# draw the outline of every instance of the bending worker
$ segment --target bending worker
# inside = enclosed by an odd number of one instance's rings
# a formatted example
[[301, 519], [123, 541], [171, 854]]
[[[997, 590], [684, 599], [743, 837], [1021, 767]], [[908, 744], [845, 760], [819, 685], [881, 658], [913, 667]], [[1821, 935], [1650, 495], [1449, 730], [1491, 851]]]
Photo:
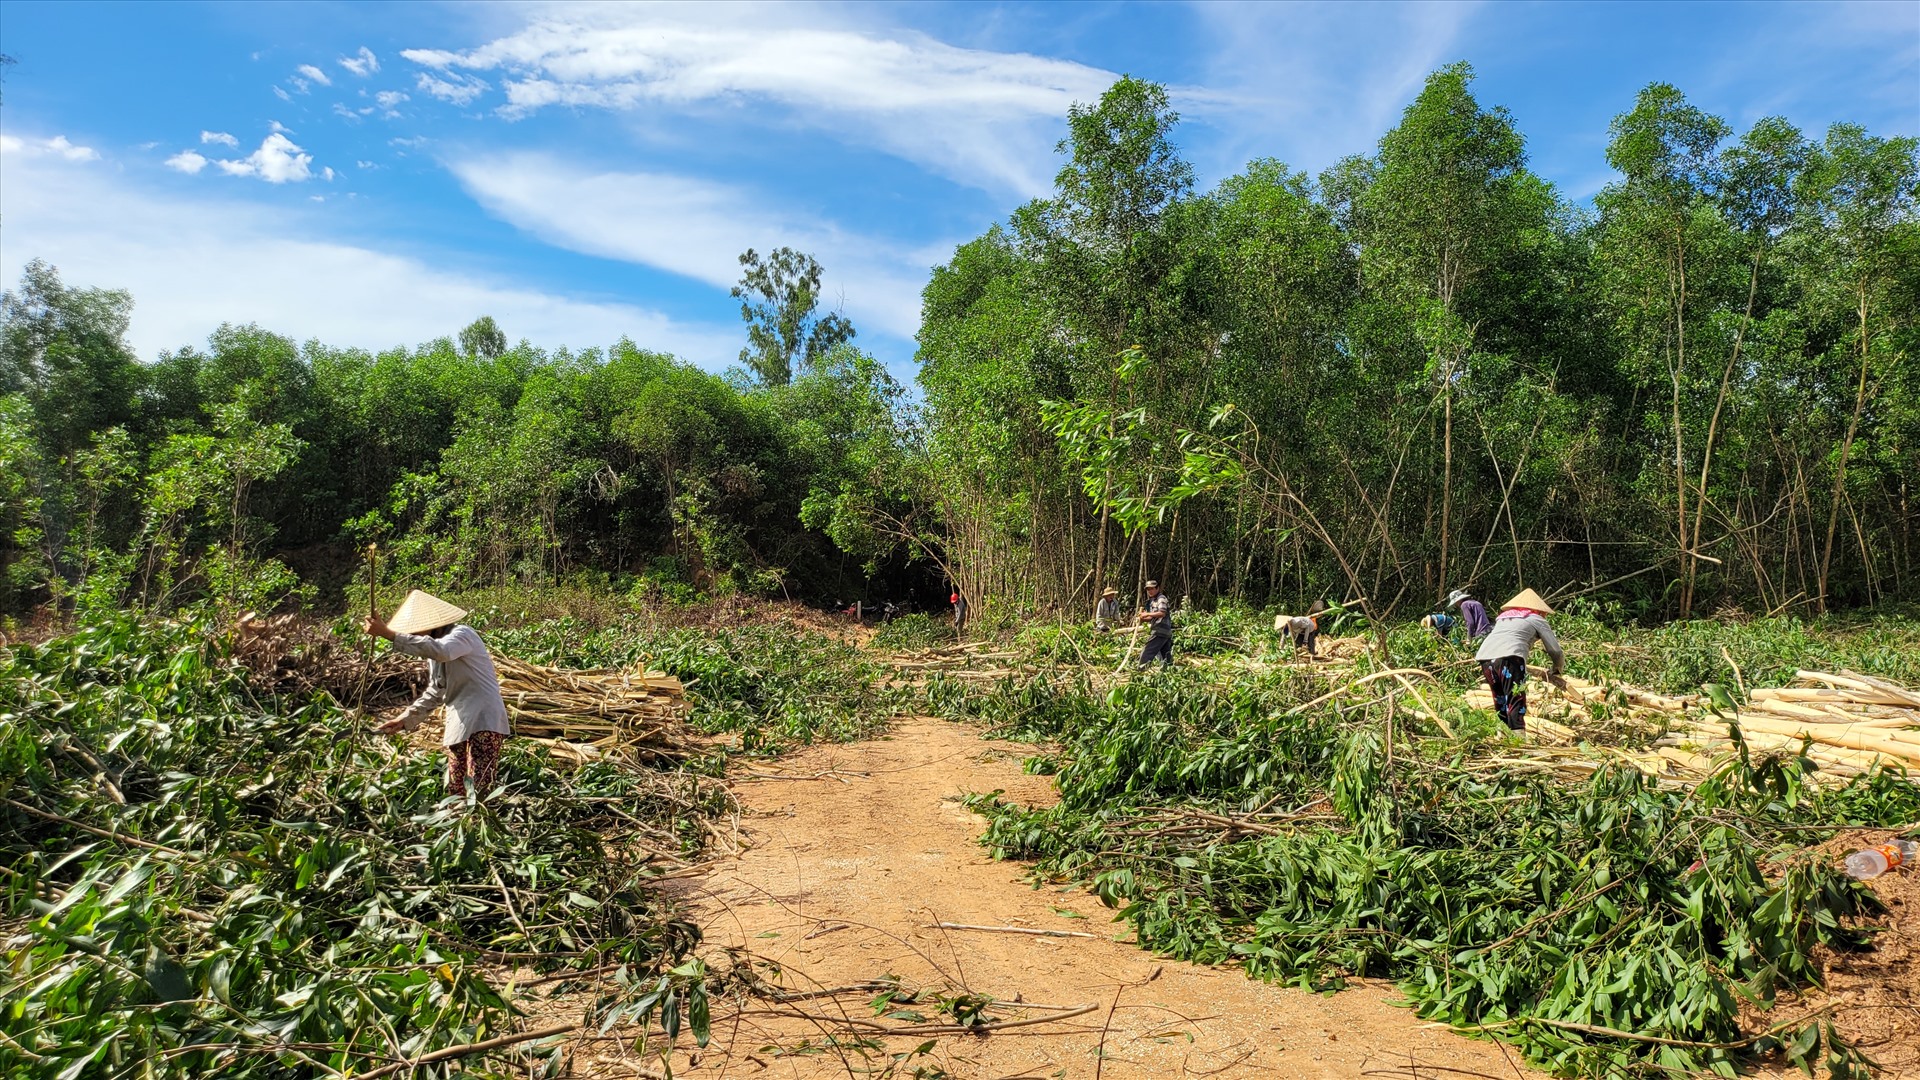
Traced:
[[1479, 640], [1491, 631], [1492, 624], [1483, 605], [1469, 594], [1468, 590], [1462, 588], [1454, 591], [1448, 598], [1447, 607], [1457, 608], [1464, 624], [1467, 641]]
[[1275, 621], [1275, 630], [1288, 636], [1295, 648], [1305, 647], [1310, 658], [1317, 656], [1318, 616], [1328, 609], [1325, 602], [1316, 600], [1306, 615], [1297, 616], [1277, 615]]
[[1544, 616], [1554, 612], [1533, 589], [1524, 589], [1505, 605], [1475, 655], [1492, 694], [1496, 713], [1512, 731], [1525, 731], [1527, 660], [1535, 640], [1541, 644], [1552, 660], [1549, 681], [1564, 689], [1563, 672], [1566, 659], [1557, 637]]
[[465, 795], [470, 781], [474, 795], [484, 796], [495, 784], [502, 746], [511, 729], [497, 674], [487, 648], [477, 631], [459, 621], [467, 612], [419, 590], [413, 590], [388, 623], [371, 616], [363, 622], [366, 633], [390, 640], [396, 652], [429, 659], [429, 679], [426, 691], [395, 718], [375, 728], [383, 735], [412, 730], [439, 706], [446, 706], [443, 742], [448, 754], [447, 788], [450, 794]]
[[1139, 659], [1140, 665], [1144, 666], [1158, 659], [1164, 667], [1171, 667], [1173, 642], [1171, 618], [1171, 600], [1161, 591], [1157, 580], [1148, 580], [1145, 585], [1147, 596], [1146, 606], [1141, 610], [1138, 617], [1149, 626], [1149, 638]]

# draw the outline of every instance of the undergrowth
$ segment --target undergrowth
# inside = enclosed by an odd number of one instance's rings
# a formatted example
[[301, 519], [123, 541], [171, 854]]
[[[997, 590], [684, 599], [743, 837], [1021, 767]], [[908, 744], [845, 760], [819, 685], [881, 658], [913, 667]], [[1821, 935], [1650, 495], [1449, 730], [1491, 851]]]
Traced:
[[138, 624], [129, 618], [0, 654], [0, 874], [8, 966], [0, 992], [0, 1076], [57, 1078], [268, 1077], [353, 1073], [502, 1033], [513, 1019], [501, 965], [542, 970], [621, 966], [600, 1016], [679, 1024], [682, 1014], [704, 1036], [705, 999], [697, 964], [684, 960], [698, 934], [645, 890], [646, 861], [607, 837], [643, 822], [691, 852], [702, 838], [698, 818], [725, 810], [725, 793], [694, 776], [627, 772], [607, 763], [561, 768], [520, 740], [509, 741], [500, 790], [484, 803], [442, 796], [442, 758], [398, 748], [328, 702], [256, 700], [239, 669], [221, 658], [202, 626]]
[[1804, 782], [1809, 764], [1796, 758], [1746, 758], [1692, 790], [1658, 787], [1631, 768], [1606, 768], [1583, 780], [1503, 767], [1456, 741], [1392, 739], [1383, 712], [1294, 709], [1321, 693], [1325, 682], [1285, 669], [1223, 689], [1182, 671], [1122, 682], [1101, 697], [1054, 674], [1006, 681], [973, 693], [935, 683], [928, 702], [943, 715], [976, 718], [1001, 733], [1053, 743], [1029, 768], [1058, 773], [1059, 804], [1035, 811], [986, 795], [972, 802], [991, 821], [982, 841], [1000, 856], [1034, 860], [1036, 878], [1085, 882], [1132, 925], [1143, 948], [1200, 963], [1238, 962], [1253, 976], [1327, 990], [1354, 976], [1394, 978], [1419, 1016], [1505, 1039], [1554, 1073], [1599, 1076], [1733, 1075], [1745, 1062], [1770, 1053], [1841, 1076], [1863, 1075], [1868, 1063], [1820, 1016], [1791, 1016], [1757, 1035], [1741, 1026], [1740, 1003], [1769, 1008], [1779, 990], [1817, 981], [1816, 947], [1853, 949], [1865, 939], [1848, 921], [1879, 910], [1871, 892], [1802, 852], [1843, 825], [1891, 825], [1920, 819], [1920, 788], [1890, 772], [1824, 791]]

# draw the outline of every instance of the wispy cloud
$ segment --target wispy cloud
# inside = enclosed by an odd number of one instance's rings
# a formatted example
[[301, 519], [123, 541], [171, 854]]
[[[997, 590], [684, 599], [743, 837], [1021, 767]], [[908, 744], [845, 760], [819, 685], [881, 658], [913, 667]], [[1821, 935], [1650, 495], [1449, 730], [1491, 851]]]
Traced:
[[357, 77], [366, 77], [379, 71], [381, 67], [376, 55], [367, 47], [361, 46], [356, 57], [342, 57], [337, 60], [338, 65]]
[[490, 84], [480, 78], [451, 71], [444, 79], [422, 71], [417, 77], [417, 88], [432, 96], [463, 108], [491, 88]]
[[198, 175], [207, 165], [210, 160], [194, 150], [183, 150], [162, 162], [167, 167], [191, 175]]
[[1237, 169], [1252, 157], [1275, 153], [1277, 143], [1294, 167], [1321, 168], [1348, 154], [1371, 152], [1381, 134], [1390, 128], [1433, 70], [1455, 59], [1464, 30], [1479, 8], [1474, 1], [1431, 3], [1324, 5], [1286, 4], [1197, 4], [1190, 8], [1202, 27], [1205, 82], [1217, 95], [1217, 106], [1199, 101], [1185, 110], [1192, 118], [1218, 128], [1226, 136], [1215, 150], [1215, 169]]
[[301, 76], [310, 81], [325, 86], [331, 86], [331, 80], [324, 71], [312, 64], [303, 64], [296, 69]]
[[400, 103], [410, 100], [409, 95], [400, 91], [380, 91], [375, 96], [375, 100], [382, 112], [383, 118], [390, 119], [396, 118], [400, 115], [397, 108]]
[[200, 141], [203, 145], [208, 144], [220, 144], [237, 149], [239, 145], [238, 139], [230, 133], [204, 130], [200, 134]]
[[[1071, 103], [1095, 100], [1114, 79], [1113, 73], [1075, 62], [1027, 54], [955, 47], [914, 31], [833, 26], [825, 9], [754, 8], [745, 18], [740, 7], [608, 7], [543, 9], [522, 29], [470, 51], [407, 49], [401, 55], [452, 80], [464, 72], [498, 72], [506, 101], [497, 108], [504, 117], [521, 117], [552, 106], [589, 107], [618, 111], [721, 105], [743, 99], [773, 105], [782, 111], [768, 122], [809, 124], [852, 142], [871, 145], [968, 184], [1029, 194], [1045, 189], [1050, 162], [1047, 152]], [[483, 91], [462, 83], [463, 106]], [[420, 88], [447, 97], [423, 74]]]
[[732, 186], [659, 173], [598, 172], [580, 168], [545, 154], [521, 153], [460, 160], [449, 165], [466, 190], [492, 213], [551, 244], [579, 252], [651, 266], [724, 288], [739, 279], [738, 255], [750, 247], [763, 252], [785, 244], [814, 254], [823, 263], [825, 307], [844, 305], [856, 324], [910, 338], [919, 326], [919, 293], [929, 266], [940, 256], [770, 208], [766, 196]]
[[26, 157], [41, 156], [51, 156], [74, 162], [98, 160], [100, 156], [94, 148], [73, 144], [65, 135], [56, 135], [49, 138], [24, 138], [0, 134], [0, 150], [8, 154]]
[[44, 257], [72, 284], [129, 288], [136, 300], [129, 340], [143, 357], [201, 341], [223, 322], [253, 322], [291, 337], [374, 350], [415, 344], [453, 333], [481, 314], [492, 314], [507, 333], [549, 347], [607, 345], [626, 335], [644, 347], [668, 351], [716, 369], [731, 363], [740, 345], [737, 326], [684, 323], [630, 304], [565, 296], [519, 282], [445, 270], [463, 260], [404, 256], [349, 242], [315, 238], [324, 220], [239, 199], [161, 196], [141, 189], [109, 171], [80, 169], [54, 158], [27, 159], [8, 153], [0, 177], [0, 212], [9, 233], [0, 260], [0, 281], [14, 282], [29, 258]]

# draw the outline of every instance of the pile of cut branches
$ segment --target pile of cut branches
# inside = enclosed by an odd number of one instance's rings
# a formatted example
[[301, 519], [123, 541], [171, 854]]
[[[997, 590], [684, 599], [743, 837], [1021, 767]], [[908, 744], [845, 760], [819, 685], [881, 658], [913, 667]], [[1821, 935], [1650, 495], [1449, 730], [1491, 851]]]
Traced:
[[552, 1054], [561, 1024], [519, 1030], [512, 983], [527, 972], [612, 974], [594, 1008], [611, 1022], [678, 1027], [682, 1017], [703, 1037], [707, 1014], [702, 973], [686, 955], [698, 937], [646, 884], [693, 859], [731, 804], [721, 783], [692, 773], [633, 769], [607, 760], [562, 769], [533, 740], [510, 740], [497, 791], [481, 802], [444, 795], [442, 761], [367, 734], [364, 722], [321, 693], [262, 697], [249, 669], [218, 650], [202, 626], [141, 623], [128, 616], [34, 646], [0, 651], [0, 922], [8, 965], [0, 983], [0, 1074], [10, 1078], [415, 1075], [416, 1064], [443, 1070], [477, 1054]]
[[665, 673], [596, 669], [574, 670], [530, 664], [505, 655], [494, 657], [504, 697], [517, 735], [562, 740], [578, 755], [580, 744], [591, 745], [597, 753], [627, 757], [644, 762], [678, 761], [698, 750], [685, 723], [691, 706], [681, 680]]
[[1422, 737], [1405, 722], [1407, 701], [1393, 695], [1333, 708], [1312, 672], [1278, 670], [1219, 692], [1203, 674], [1175, 670], [1081, 698], [1054, 679], [1030, 693], [1005, 685], [946, 710], [1050, 735], [1055, 749], [1029, 765], [1058, 775], [1059, 803], [1031, 809], [981, 795], [972, 804], [990, 820], [984, 841], [997, 855], [1033, 859], [1036, 877], [1084, 881], [1134, 926], [1142, 947], [1198, 962], [1240, 961], [1251, 974], [1326, 990], [1353, 976], [1393, 978], [1421, 1016], [1511, 1042], [1544, 1069], [1589, 1077], [1728, 1075], [1768, 1054], [1839, 1076], [1863, 1076], [1870, 1065], [1827, 1016], [1765, 1014], [1780, 991], [1817, 983], [1822, 950], [1862, 948], [1861, 918], [1882, 910], [1872, 892], [1808, 849], [1847, 826], [1891, 827], [1920, 818], [1920, 787], [1885, 769], [1825, 787], [1807, 783], [1818, 764], [1793, 755], [1743, 754], [1691, 787], [1655, 783], [1634, 766], [1565, 746], [1542, 751], [1568, 760], [1536, 761], [1529, 748]]

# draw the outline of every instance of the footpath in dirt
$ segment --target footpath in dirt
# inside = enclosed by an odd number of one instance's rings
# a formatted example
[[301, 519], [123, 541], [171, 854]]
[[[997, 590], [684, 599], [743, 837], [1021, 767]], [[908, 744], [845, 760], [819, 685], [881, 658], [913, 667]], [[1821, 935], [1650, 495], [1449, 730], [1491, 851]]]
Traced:
[[[1491, 1041], [1466, 1039], [1392, 1004], [1392, 986], [1368, 982], [1329, 996], [1259, 983], [1232, 967], [1209, 968], [1155, 957], [1131, 944], [1131, 929], [1086, 892], [1052, 887], [1032, 888], [1018, 863], [993, 861], [976, 841], [983, 823], [961, 803], [963, 793], [999, 790], [1022, 802], [1043, 803], [1054, 798], [1048, 779], [1021, 773], [1027, 746], [986, 741], [965, 725], [917, 719], [900, 723], [882, 740], [807, 749], [755, 769], [736, 781], [749, 848], [703, 875], [673, 882], [706, 934], [705, 955], [734, 946], [777, 968], [787, 1001], [756, 999], [741, 1014], [716, 1002], [712, 1044], [703, 1052], [673, 1056], [673, 1075], [792, 1078], [892, 1075], [982, 1080], [1001, 1078], [1335, 1077], [1534, 1076], [1511, 1051]], [[891, 977], [906, 988], [995, 998], [991, 1019], [1017, 1022], [985, 1036], [926, 1033], [882, 1038], [852, 1034], [875, 1022], [871, 989], [848, 989]], [[933, 1025], [952, 1022], [928, 996], [909, 1008]], [[1066, 936], [939, 928], [939, 923], [1056, 932]], [[589, 1054], [575, 1065], [593, 1076]]]

